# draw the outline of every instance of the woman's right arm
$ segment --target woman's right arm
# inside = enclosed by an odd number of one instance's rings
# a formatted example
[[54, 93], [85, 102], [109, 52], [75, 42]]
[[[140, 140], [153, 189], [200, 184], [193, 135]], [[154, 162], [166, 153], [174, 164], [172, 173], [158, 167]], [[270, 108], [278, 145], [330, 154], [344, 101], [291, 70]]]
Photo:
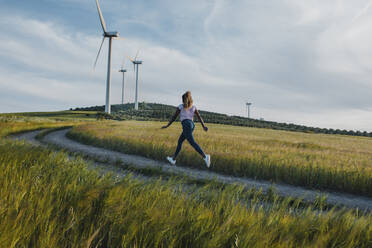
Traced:
[[162, 127], [163, 129], [169, 127], [177, 118], [180, 113], [180, 109], [177, 108], [176, 112], [175, 113], [172, 117], [172, 118], [167, 125], [166, 125]]

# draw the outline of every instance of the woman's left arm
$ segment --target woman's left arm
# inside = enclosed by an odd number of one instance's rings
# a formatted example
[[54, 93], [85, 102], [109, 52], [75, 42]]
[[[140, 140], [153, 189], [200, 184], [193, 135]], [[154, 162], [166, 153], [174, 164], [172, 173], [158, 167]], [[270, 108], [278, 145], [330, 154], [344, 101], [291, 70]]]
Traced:
[[206, 127], [204, 122], [199, 113], [197, 109], [195, 109], [195, 113], [200, 122], [203, 127], [204, 131], [208, 131], [208, 128]]
[[180, 109], [179, 111], [178, 107], [175, 113], [172, 118], [167, 125], [163, 126], [162, 129], [168, 128], [177, 118], [180, 113]]

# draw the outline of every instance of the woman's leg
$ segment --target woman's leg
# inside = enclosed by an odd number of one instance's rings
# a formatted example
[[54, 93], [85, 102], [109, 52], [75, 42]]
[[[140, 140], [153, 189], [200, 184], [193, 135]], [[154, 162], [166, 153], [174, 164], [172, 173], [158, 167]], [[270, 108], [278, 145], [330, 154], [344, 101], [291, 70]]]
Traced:
[[178, 143], [175, 154], [174, 153], [173, 159], [175, 160], [179, 153], [182, 147], [182, 145], [185, 139], [186, 139], [183, 133], [184, 132], [182, 132], [178, 140]]
[[193, 122], [190, 122], [190, 126], [185, 130], [185, 127], [184, 130], [184, 135], [192, 147], [204, 158], [206, 157], [205, 153], [203, 151], [200, 147], [196, 142], [194, 139], [192, 132], [193, 132], [195, 126]]

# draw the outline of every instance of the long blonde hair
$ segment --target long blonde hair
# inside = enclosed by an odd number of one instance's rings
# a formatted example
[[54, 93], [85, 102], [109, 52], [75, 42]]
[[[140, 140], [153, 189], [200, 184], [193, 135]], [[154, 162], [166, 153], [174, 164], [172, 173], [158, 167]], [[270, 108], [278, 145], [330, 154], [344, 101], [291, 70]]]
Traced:
[[192, 92], [188, 91], [182, 95], [182, 99], [184, 108], [186, 109], [190, 108], [193, 104], [193, 100], [192, 98], [191, 93]]

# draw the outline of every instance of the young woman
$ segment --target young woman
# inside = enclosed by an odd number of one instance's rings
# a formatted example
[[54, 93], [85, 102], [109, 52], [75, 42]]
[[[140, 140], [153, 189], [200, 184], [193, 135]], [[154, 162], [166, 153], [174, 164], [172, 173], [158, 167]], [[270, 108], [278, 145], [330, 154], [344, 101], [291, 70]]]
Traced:
[[200, 115], [195, 106], [193, 106], [193, 102], [190, 91], [187, 91], [182, 97], [183, 104], [179, 105], [175, 113], [172, 118], [167, 125], [162, 127], [163, 129], [169, 127], [176, 119], [180, 114], [180, 119], [183, 129], [183, 131], [180, 136], [178, 142], [177, 148], [173, 157], [167, 157], [167, 160], [174, 166], [176, 162], [176, 158], [180, 151], [182, 147], [183, 142], [187, 139], [190, 144], [203, 158], [208, 168], [210, 167], [210, 155], [205, 154], [198, 144], [195, 141], [192, 133], [195, 127], [193, 120], [194, 113], [197, 116], [200, 122], [203, 127], [204, 131], [208, 131], [208, 129], [205, 125]]

